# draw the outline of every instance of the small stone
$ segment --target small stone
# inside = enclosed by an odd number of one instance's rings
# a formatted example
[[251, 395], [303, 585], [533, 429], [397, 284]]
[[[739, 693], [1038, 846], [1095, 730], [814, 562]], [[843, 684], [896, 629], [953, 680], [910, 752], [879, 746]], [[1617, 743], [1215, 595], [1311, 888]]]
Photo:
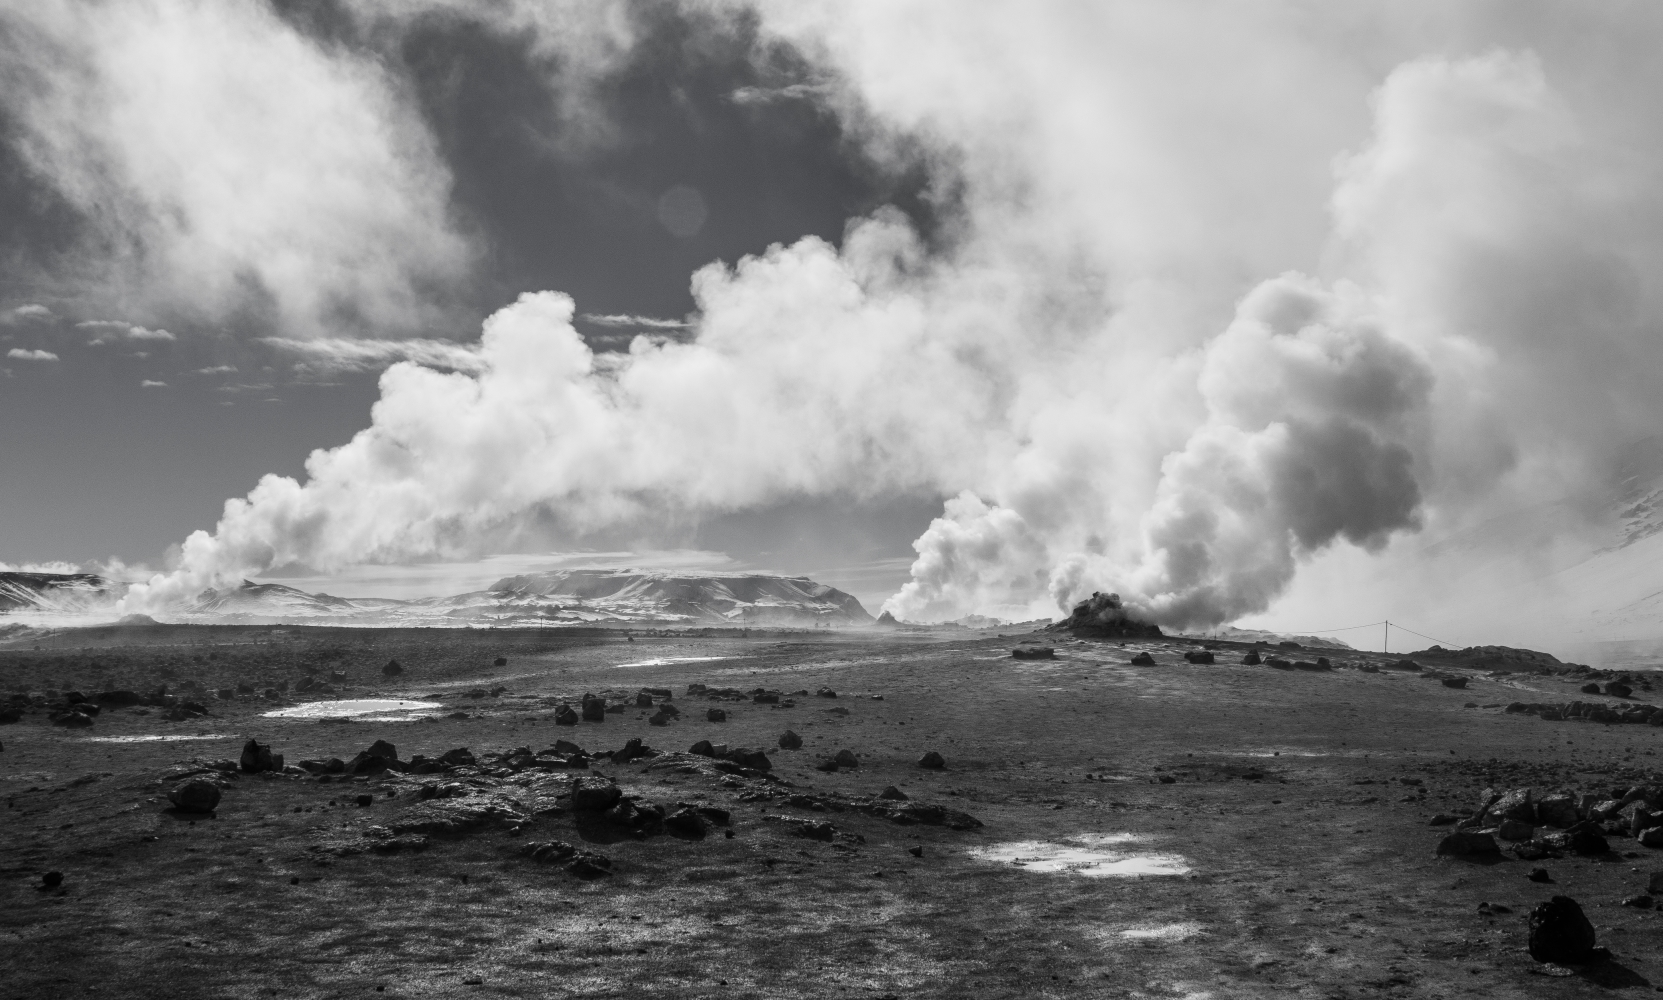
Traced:
[[840, 767], [851, 768], [859, 768], [859, 759], [853, 752], [847, 749], [843, 749], [838, 751], [834, 758], [836, 762]]
[[1544, 868], [1537, 867], [1532, 869], [1527, 877], [1530, 881], [1540, 883], [1552, 883], [1553, 880], [1549, 872]]
[[573, 777], [569, 793], [571, 808], [578, 810], [598, 811], [609, 808], [618, 802], [622, 796], [622, 792], [610, 779], [597, 775], [585, 775]]
[[1652, 848], [1663, 847], [1663, 826], [1648, 828], [1641, 832], [1637, 838], [1641, 846]]
[[1150, 654], [1146, 652], [1141, 652], [1130, 658], [1130, 664], [1140, 666], [1153, 666], [1157, 663]]
[[1433, 816], [1429, 822], [1430, 826], [1441, 826], [1454, 824], [1459, 821], [1462, 817], [1455, 815], [1444, 813], [1440, 813]]
[[889, 800], [907, 800], [908, 796], [902, 792], [895, 786], [891, 785], [886, 787], [877, 798]]
[[497, 667], [502, 667], [507, 666], [509, 660], [505, 657], [497, 657], [492, 664]]
[[728, 719], [726, 711], [720, 708], [711, 708], [707, 710], [707, 721], [712, 722], [724, 722]]
[[355, 804], [360, 807], [367, 807], [373, 804], [373, 795], [365, 793], [366, 794], [360, 794], [355, 797]]
[[220, 789], [211, 782], [201, 779], [188, 779], [175, 786], [168, 794], [169, 800], [180, 813], [212, 813], [221, 799]]
[[1251, 650], [1242, 657], [1241, 662], [1246, 665], [1259, 665], [1263, 662], [1257, 651]]
[[606, 704], [604, 698], [598, 698], [586, 693], [581, 699], [581, 712], [582, 720], [586, 722], [605, 722]]
[[64, 877], [61, 872], [54, 871], [50, 871], [43, 874], [41, 878], [41, 886], [46, 889], [57, 888], [62, 884]]
[[638, 692], [636, 699], [636, 707], [641, 708], [652, 708], [654, 703], [651, 695], [644, 692]]
[[935, 770], [944, 769], [946, 765], [945, 759], [939, 752], [931, 750], [922, 755], [918, 762], [918, 766], [922, 768]]
[[569, 704], [562, 704], [557, 709], [555, 715], [555, 721], [557, 725], [576, 725], [580, 718], [577, 712], [573, 710]]
[[1448, 688], [1463, 689], [1467, 687], [1468, 679], [1464, 677], [1446, 677], [1441, 680], [1442, 685]]
[[816, 692], [817, 697], [836, 698], [837, 696], [835, 691], [827, 687], [821, 687]]
[[1596, 938], [1594, 929], [1577, 903], [1568, 896], [1555, 896], [1537, 906], [1530, 912], [1528, 946], [1530, 955], [1538, 961], [1559, 964], [1582, 964], [1593, 958]]
[[793, 731], [788, 729], [778, 737], [778, 744], [782, 749], [791, 750], [795, 750], [800, 749], [803, 745], [803, 741], [801, 737]]
[[664, 817], [663, 824], [669, 830], [690, 837], [703, 837], [706, 832], [706, 823], [704, 818], [694, 806], [684, 806], [671, 812]]
[[1586, 683], [1579, 688], [1580, 692], [1586, 694], [1600, 694], [1600, 686], [1596, 683]]
[[401, 675], [404, 671], [402, 665], [395, 659], [390, 659], [386, 665], [382, 668], [382, 672], [385, 677], [395, 677]]
[[688, 752], [692, 754], [707, 757], [711, 757], [715, 756], [712, 743], [708, 740], [699, 740], [691, 746]]

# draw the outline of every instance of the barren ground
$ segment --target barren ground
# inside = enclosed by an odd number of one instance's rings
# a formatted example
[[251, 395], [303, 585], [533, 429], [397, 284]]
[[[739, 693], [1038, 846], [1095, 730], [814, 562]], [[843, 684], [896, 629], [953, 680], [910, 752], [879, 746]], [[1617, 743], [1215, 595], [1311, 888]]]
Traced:
[[[0, 729], [0, 992], [7, 996], [278, 997], [401, 996], [790, 997], [1573, 997], [1663, 989], [1663, 915], [1618, 904], [1644, 888], [1663, 856], [1620, 838], [1606, 857], [1479, 863], [1435, 856], [1434, 813], [1472, 807], [1484, 786], [1600, 791], [1649, 778], [1663, 727], [1560, 722], [1501, 712], [1507, 702], [1584, 698], [1566, 678], [1475, 673], [1464, 691], [1398, 671], [1295, 672], [1238, 664], [1241, 649], [1221, 648], [1216, 666], [1185, 663], [1189, 642], [1057, 642], [1057, 660], [1013, 661], [1017, 635], [911, 636], [768, 632], [722, 635], [529, 632], [161, 627], [78, 630], [0, 647], [0, 691], [143, 689], [195, 678], [212, 688], [299, 680], [303, 662], [349, 672], [349, 696], [430, 697], [469, 717], [410, 722], [305, 721], [261, 716], [306, 698], [209, 700], [209, 718], [167, 723], [159, 710], [107, 709], [88, 730], [53, 728], [41, 710]], [[635, 736], [657, 750], [684, 751], [698, 739], [765, 748], [792, 794], [862, 796], [894, 784], [912, 798], [970, 812], [985, 825], [967, 832], [755, 800], [704, 776], [645, 771], [648, 761], [594, 767], [642, 798], [729, 808], [734, 836], [615, 838], [577, 829], [569, 810], [546, 811], [520, 832], [491, 827], [396, 854], [329, 852], [410, 807], [408, 783], [247, 775], [231, 783], [213, 818], [172, 814], [159, 778], [177, 762], [233, 758], [250, 735], [296, 760], [351, 756], [381, 738], [409, 755], [548, 747], [558, 738], [609, 751]], [[1566, 977], [1545, 976], [1523, 951], [1528, 908], [1557, 892], [1580, 900], [1615, 959]], [[1021, 841], [1020, 857], [1095, 843], [1132, 867], [1149, 855], [1170, 874], [1112, 875], [1033, 870], [973, 853]], [[670, 687], [681, 717], [659, 728], [636, 708], [572, 727], [552, 721], [559, 698]], [[614, 874], [588, 882], [519, 854], [524, 841], [567, 840], [610, 857]], [[792, 708], [687, 696], [689, 683], [808, 692]], [[834, 841], [805, 839], [765, 814], [831, 821]], [[823, 774], [812, 765], [843, 748], [859, 755], [859, 768]], [[943, 772], [915, 766], [933, 748], [948, 760]], [[787, 727], [804, 738], [801, 751], [776, 746]], [[396, 681], [379, 676], [389, 657], [407, 669]], [[39, 888], [47, 870], [65, 874], [61, 888]], [[709, 706], [727, 708], [728, 722], [705, 721]], [[1553, 884], [1525, 879], [1541, 863]], [[1143, 648], [1156, 666], [1127, 664]]]

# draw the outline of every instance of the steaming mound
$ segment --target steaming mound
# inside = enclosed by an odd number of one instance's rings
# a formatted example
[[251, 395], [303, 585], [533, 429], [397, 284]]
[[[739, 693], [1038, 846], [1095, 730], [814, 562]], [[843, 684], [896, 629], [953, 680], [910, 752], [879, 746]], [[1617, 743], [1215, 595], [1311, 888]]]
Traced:
[[1551, 654], [1528, 649], [1494, 645], [1468, 647], [1458, 650], [1451, 650], [1436, 645], [1411, 653], [1408, 657], [1424, 664], [1455, 665], [1477, 669], [1541, 673], [1554, 673], [1562, 670], [1567, 666]]
[[1118, 594], [1094, 593], [1091, 597], [1076, 604], [1069, 618], [1050, 627], [1056, 630], [1065, 630], [1081, 636], [1098, 637], [1159, 637], [1163, 634], [1157, 625], [1134, 620], [1125, 610]]
[[697, 576], [600, 570], [575, 570], [506, 578], [491, 586], [490, 593], [508, 603], [536, 603], [625, 620], [664, 620], [753, 625], [872, 625], [873, 620], [854, 596], [807, 579], [763, 575]]
[[95, 574], [62, 574], [15, 572], [0, 572], [0, 613], [21, 610], [36, 610], [74, 612], [87, 610], [114, 601], [115, 595], [110, 582]]
[[401, 603], [374, 599], [347, 599], [325, 594], [313, 594], [279, 584], [259, 584], [245, 580], [238, 588], [225, 591], [206, 591], [181, 611], [187, 620], [210, 620], [241, 624], [263, 624], [349, 617]]

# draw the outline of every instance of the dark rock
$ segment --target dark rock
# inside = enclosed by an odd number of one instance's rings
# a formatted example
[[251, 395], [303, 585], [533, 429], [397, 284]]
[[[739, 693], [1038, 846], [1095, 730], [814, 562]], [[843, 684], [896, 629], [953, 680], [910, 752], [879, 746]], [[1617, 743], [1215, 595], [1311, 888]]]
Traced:
[[555, 718], [556, 725], [576, 725], [579, 720], [579, 716], [577, 712], [573, 710], [571, 706], [567, 704], [562, 704], [556, 709]]
[[372, 805], [374, 800], [373, 795], [366, 793], [355, 796], [355, 804], [360, 807], [367, 807]]
[[599, 698], [587, 693], [582, 696], [581, 707], [582, 720], [586, 722], [605, 722], [606, 704], [604, 698]]
[[1574, 853], [1585, 856], [1599, 856], [1609, 852], [1609, 845], [1599, 825], [1590, 821], [1582, 821], [1566, 831], [1567, 840], [1566, 847]]
[[1535, 810], [1531, 788], [1515, 788], [1507, 791], [1487, 807], [1486, 814], [1496, 820], [1513, 820], [1528, 823], [1535, 821]]
[[1629, 698], [1632, 694], [1632, 688], [1627, 684], [1617, 681], [1612, 681], [1604, 684], [1604, 693], [1609, 696], [1624, 698]]
[[656, 726], [665, 726], [675, 717], [661, 711], [656, 713], [648, 719], [649, 724]]
[[383, 740], [378, 739], [368, 749], [369, 753], [391, 761], [397, 761], [399, 757], [395, 746]]
[[1443, 813], [1438, 813], [1429, 821], [1429, 825], [1434, 826], [1442, 826], [1454, 824], [1460, 820], [1460, 816]]
[[1444, 677], [1441, 682], [1443, 686], [1456, 689], [1463, 689], [1467, 687], [1468, 679], [1464, 677]]
[[1637, 838], [1639, 845], [1650, 848], [1663, 848], [1663, 826], [1653, 826], [1640, 832]]
[[908, 800], [908, 796], [896, 787], [892, 785], [887, 787], [877, 796], [881, 799], [890, 800]]
[[593, 852], [579, 851], [567, 866], [567, 871], [574, 876], [588, 880], [610, 875], [611, 861], [604, 856]]
[[0, 724], [14, 724], [20, 721], [22, 717], [21, 710], [14, 708], [8, 708], [4, 709], [0, 709]]
[[1529, 954], [1538, 961], [1559, 964], [1583, 964], [1593, 958], [1596, 941], [1594, 929], [1577, 903], [1568, 896], [1556, 896], [1536, 906], [1529, 915]]
[[611, 760], [617, 764], [624, 764], [640, 758], [652, 756], [655, 752], [643, 745], [641, 738], [631, 738], [626, 743], [624, 747], [612, 753]]
[[778, 743], [782, 749], [791, 750], [801, 749], [803, 742], [801, 737], [793, 731], [788, 729], [779, 736]]
[[914, 858], [922, 858], [925, 849], [920, 845], [908, 848], [908, 851]]
[[1077, 635], [1086, 635], [1096, 637], [1159, 637], [1163, 634], [1157, 626], [1134, 619], [1125, 609], [1117, 594], [1094, 593], [1091, 597], [1080, 602], [1075, 606], [1069, 618], [1051, 628], [1065, 630]]
[[695, 806], [682, 806], [664, 816], [663, 823], [665, 828], [675, 833], [690, 837], [703, 837], [707, 831], [706, 821]]
[[1184, 653], [1184, 659], [1193, 664], [1215, 664], [1215, 657], [1211, 651], [1188, 651]]
[[438, 758], [441, 763], [451, 766], [473, 766], [476, 762], [475, 758], [469, 749], [465, 748], [457, 748], [447, 751]]
[[1546, 869], [1538, 867], [1531, 870], [1527, 877], [1530, 881], [1540, 883], [1552, 883], [1553, 880], [1550, 874]]
[[1622, 906], [1640, 909], [1652, 909], [1655, 905], [1655, 901], [1653, 897], [1649, 895], [1637, 895], [1624, 898], [1620, 901]]
[[44, 872], [41, 878], [41, 888], [46, 889], [58, 888], [62, 884], [64, 877], [61, 872], [54, 871]]
[[816, 697], [835, 698], [838, 696], [835, 691], [826, 687], [821, 687], [816, 692]]
[[716, 708], [711, 708], [707, 710], [707, 721], [712, 722], [725, 722], [727, 718], [727, 714], [724, 709]]
[[1242, 657], [1241, 662], [1247, 665], [1260, 665], [1263, 661], [1256, 650], [1251, 650]]
[[816, 770], [827, 773], [834, 773], [839, 770], [839, 766], [836, 760], [832, 758], [827, 758], [814, 765]]
[[242, 771], [246, 773], [260, 773], [270, 771], [282, 771], [282, 756], [273, 754], [269, 745], [259, 743], [253, 739], [249, 739], [243, 747], [239, 763]]
[[739, 747], [731, 750], [725, 755], [725, 759], [744, 767], [764, 771], [772, 770], [772, 763], [763, 750], [758, 749]]
[[1536, 819], [1539, 824], [1564, 829], [1574, 826], [1579, 819], [1574, 799], [1569, 795], [1561, 793], [1547, 795], [1536, 802]]
[[918, 762], [918, 766], [927, 769], [944, 769], [946, 765], [944, 757], [938, 752], [931, 750], [922, 755]]
[[715, 756], [713, 746], [710, 740], [699, 740], [690, 747], [689, 752], [696, 755], [707, 757], [711, 757]]
[[636, 707], [641, 708], [652, 708], [654, 703], [651, 695], [643, 691], [637, 693], [636, 700]]
[[1647, 884], [1647, 892], [1653, 894], [1663, 894], [1663, 872], [1657, 872], [1650, 875]]
[[83, 728], [92, 726], [94, 722], [90, 716], [83, 713], [70, 711], [58, 715], [52, 718], [52, 724], [68, 728]]
[[1013, 650], [1011, 654], [1013, 658], [1024, 660], [1055, 659], [1055, 650], [1051, 647], [1036, 647], [1019, 647]]
[[498, 657], [493, 661], [493, 665], [497, 667], [503, 667], [508, 665], [508, 659], [505, 657]]
[[851, 768], [859, 768], [859, 758], [851, 751], [847, 749], [842, 749], [837, 752], [834, 759], [840, 767]]
[[143, 696], [135, 692], [127, 690], [113, 690], [99, 693], [95, 696], [95, 700], [106, 705], [118, 707], [129, 707], [141, 704], [145, 701]]
[[1129, 661], [1131, 665], [1144, 666], [1153, 666], [1157, 663], [1152, 656], [1146, 652], [1141, 652], [1131, 657]]
[[181, 782], [168, 793], [168, 798], [179, 812], [204, 814], [213, 812], [221, 798], [220, 788], [212, 782], [199, 778], [192, 778]]
[[395, 677], [400, 675], [404, 672], [404, 668], [400, 665], [396, 659], [390, 659], [382, 669], [382, 674], [387, 677]]
[[1601, 693], [1600, 686], [1596, 683], [1583, 684], [1579, 689], [1581, 693], [1588, 694], [1592, 694], [1596, 695]]
[[762, 704], [778, 704], [780, 701], [780, 695], [775, 692], [760, 692], [753, 694], [752, 699], [753, 703]]
[[622, 792], [610, 779], [597, 775], [573, 777], [569, 792], [571, 809], [582, 811], [601, 811], [613, 807], [622, 797]]
[[714, 825], [725, 826], [729, 824], [731, 818], [729, 811], [718, 807], [702, 806], [696, 809], [704, 818]]
[[1437, 846], [1436, 853], [1443, 856], [1466, 856], [1499, 855], [1500, 849], [1495, 840], [1490, 834], [1471, 831], [1457, 831], [1444, 837]]

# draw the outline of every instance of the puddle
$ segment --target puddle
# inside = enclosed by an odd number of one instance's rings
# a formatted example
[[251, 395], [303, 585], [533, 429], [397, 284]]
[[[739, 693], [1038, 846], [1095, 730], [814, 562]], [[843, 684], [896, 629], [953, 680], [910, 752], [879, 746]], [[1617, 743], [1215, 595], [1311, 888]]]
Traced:
[[730, 659], [733, 657], [711, 656], [692, 656], [688, 657], [675, 657], [655, 658], [641, 661], [617, 664], [618, 667], [644, 667], [668, 665], [673, 663], [713, 661], [718, 660]]
[[443, 707], [439, 702], [398, 699], [349, 699], [306, 703], [263, 713], [263, 717], [316, 719], [352, 717], [370, 721], [413, 721]]
[[1122, 833], [1102, 835], [1087, 834], [1061, 842], [1045, 841], [1010, 842], [972, 850], [970, 854], [984, 860], [1010, 864], [1028, 871], [1052, 873], [1066, 873], [1097, 877], [1174, 876], [1188, 874], [1191, 870], [1182, 856], [1164, 853], [1146, 853], [1121, 849], [1120, 845], [1131, 846], [1146, 840], [1139, 835]]
[[1191, 922], [1178, 923], [1128, 928], [1118, 932], [1118, 936], [1124, 939], [1142, 941], [1183, 941], [1201, 934], [1203, 929], [1200, 924]]
[[233, 734], [144, 734], [140, 735], [104, 736], [85, 737], [85, 741], [90, 742], [121, 743], [166, 742], [229, 739], [238, 738]]

